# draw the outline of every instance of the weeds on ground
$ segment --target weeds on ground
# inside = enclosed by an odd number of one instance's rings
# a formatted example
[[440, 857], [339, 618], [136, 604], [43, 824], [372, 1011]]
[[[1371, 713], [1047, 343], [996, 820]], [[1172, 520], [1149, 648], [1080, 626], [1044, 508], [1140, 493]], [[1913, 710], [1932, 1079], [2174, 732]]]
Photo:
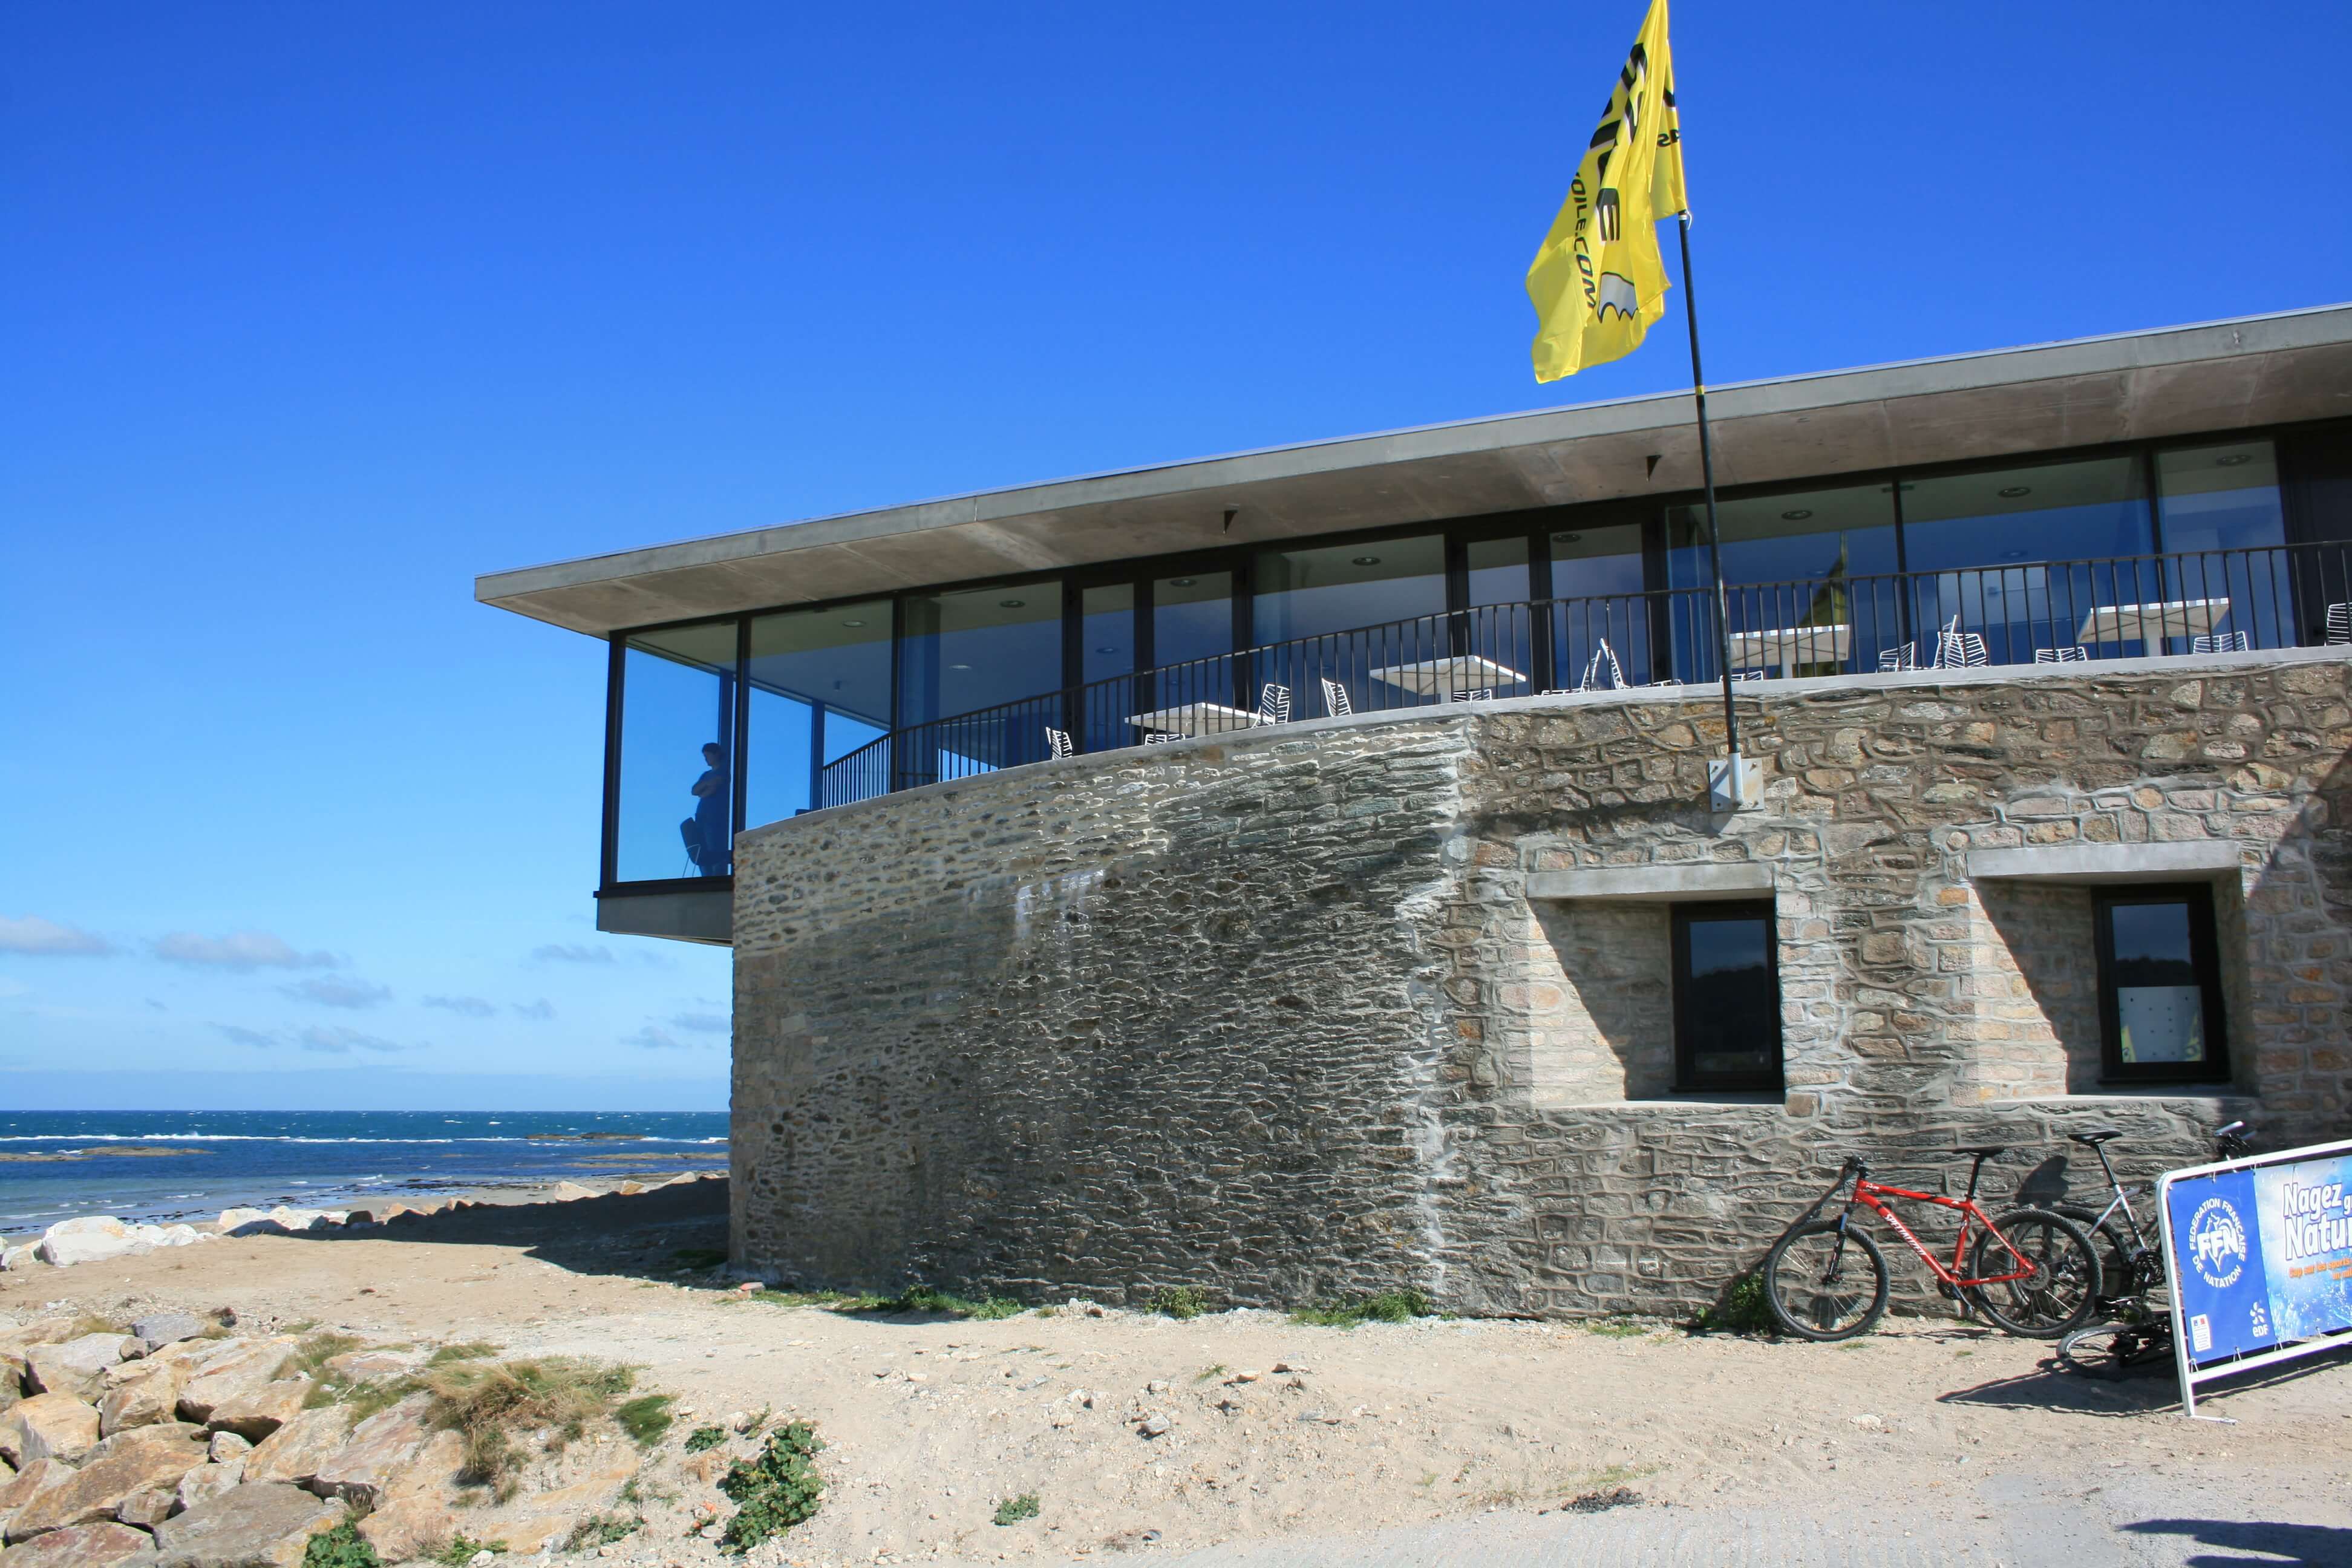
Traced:
[[720, 1426], [709, 1425], [697, 1427], [686, 1438], [683, 1446], [687, 1454], [698, 1453], [721, 1446], [726, 1440], [729, 1433]]
[[380, 1559], [372, 1546], [358, 1537], [354, 1524], [347, 1521], [324, 1532], [312, 1536], [307, 1543], [301, 1568], [381, 1568]]
[[1584, 1321], [1580, 1326], [1588, 1332], [1603, 1337], [1632, 1338], [1646, 1336], [1651, 1331], [1651, 1326], [1633, 1320], [1621, 1318], [1605, 1318]]
[[738, 1555], [813, 1517], [821, 1505], [824, 1485], [812, 1460], [824, 1445], [806, 1423], [794, 1421], [772, 1433], [758, 1457], [734, 1464], [719, 1483], [719, 1489], [738, 1504], [738, 1511], [724, 1529], [719, 1543], [721, 1551]]
[[669, 1407], [674, 1397], [665, 1394], [646, 1394], [622, 1403], [614, 1409], [614, 1420], [628, 1436], [641, 1447], [650, 1447], [665, 1436], [676, 1419]]
[[448, 1568], [464, 1568], [475, 1556], [486, 1551], [499, 1556], [507, 1554], [509, 1548], [503, 1541], [477, 1541], [458, 1532], [430, 1559]]
[[1771, 1333], [1776, 1326], [1769, 1307], [1760, 1277], [1752, 1273], [1741, 1276], [1729, 1286], [1719, 1301], [1703, 1310], [1691, 1324], [1693, 1331], [1754, 1334]]
[[1224, 1374], [1228, 1369], [1223, 1363], [1213, 1363], [1194, 1376], [1193, 1380], [1196, 1384], [1209, 1382]]
[[1033, 1491], [1002, 1501], [994, 1511], [993, 1523], [999, 1526], [1008, 1526], [1037, 1516], [1040, 1510], [1039, 1493]]
[[729, 1300], [753, 1301], [782, 1308], [814, 1308], [845, 1314], [922, 1312], [953, 1316], [978, 1321], [993, 1321], [1015, 1316], [1027, 1310], [1021, 1302], [1007, 1298], [991, 1297], [974, 1300], [925, 1285], [915, 1285], [895, 1296], [822, 1291], [760, 1291], [728, 1297]]
[[1149, 1310], [1180, 1321], [1191, 1320], [1211, 1310], [1212, 1304], [1206, 1292], [1198, 1286], [1183, 1285], [1164, 1288], [1155, 1292], [1149, 1302]]
[[1299, 1324], [1350, 1329], [1368, 1321], [1399, 1323], [1433, 1314], [1428, 1296], [1416, 1289], [1403, 1288], [1381, 1291], [1349, 1303], [1323, 1303], [1292, 1310], [1291, 1321]]
[[457, 1362], [429, 1368], [415, 1380], [433, 1401], [427, 1416], [435, 1426], [458, 1432], [466, 1443], [461, 1484], [489, 1487], [501, 1502], [512, 1494], [525, 1457], [512, 1440], [516, 1431], [547, 1430], [546, 1452], [555, 1453], [583, 1434], [589, 1420], [608, 1415], [622, 1419], [616, 1405], [634, 1382], [634, 1370], [558, 1356], [496, 1363]]
[[467, 1342], [438, 1347], [431, 1353], [425, 1364], [429, 1367], [436, 1367], [459, 1362], [486, 1359], [496, 1355], [502, 1347], [488, 1342]]
[[619, 1542], [642, 1529], [646, 1521], [639, 1516], [616, 1511], [591, 1516], [580, 1522], [566, 1538], [562, 1550], [570, 1553], [579, 1553]]

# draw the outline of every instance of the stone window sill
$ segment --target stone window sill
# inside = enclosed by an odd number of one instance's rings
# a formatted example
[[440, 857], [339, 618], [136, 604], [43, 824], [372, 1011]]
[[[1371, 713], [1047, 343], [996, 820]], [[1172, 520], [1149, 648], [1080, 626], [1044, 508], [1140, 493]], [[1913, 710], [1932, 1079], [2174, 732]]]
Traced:
[[2200, 1084], [2197, 1083], [2158, 1084], [2129, 1082], [2100, 1084], [2096, 1089], [2062, 1095], [2034, 1096], [1987, 1101], [1988, 1108], [2055, 1106], [2119, 1100], [2181, 1100], [2209, 1101], [2218, 1105], [2231, 1100], [2252, 1105], [2259, 1101], [2259, 1095], [2227, 1083]]
[[1726, 1108], [1781, 1108], [1785, 1102], [1784, 1091], [1759, 1091], [1749, 1093], [1723, 1091], [1678, 1094], [1661, 1098], [1556, 1104], [1539, 1104], [1535, 1108], [1541, 1111], [1566, 1111], [1585, 1112], [1609, 1110], [1663, 1111]]

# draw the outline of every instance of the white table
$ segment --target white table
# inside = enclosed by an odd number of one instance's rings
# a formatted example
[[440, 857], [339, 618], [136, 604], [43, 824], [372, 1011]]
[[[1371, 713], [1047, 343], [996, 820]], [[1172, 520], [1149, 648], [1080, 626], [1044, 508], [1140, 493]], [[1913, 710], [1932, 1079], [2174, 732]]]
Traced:
[[2132, 640], [2151, 642], [2163, 638], [2205, 636], [2230, 615], [2231, 598], [2221, 596], [2192, 600], [2168, 601], [2098, 607], [2086, 615], [2078, 631], [2077, 643], [2089, 644]]
[[1451, 700], [1456, 692], [1494, 689], [1521, 684], [1528, 679], [1521, 673], [1480, 656], [1454, 656], [1367, 671], [1369, 678], [1423, 696], [1435, 696], [1442, 701]]
[[1801, 664], [1842, 664], [1850, 653], [1851, 625], [1842, 623], [1733, 633], [1728, 640], [1732, 668], [1778, 667], [1785, 669]]
[[1215, 703], [1202, 701], [1187, 703], [1128, 717], [1127, 723], [1147, 731], [1193, 736], [1248, 729], [1265, 722], [1257, 713]]

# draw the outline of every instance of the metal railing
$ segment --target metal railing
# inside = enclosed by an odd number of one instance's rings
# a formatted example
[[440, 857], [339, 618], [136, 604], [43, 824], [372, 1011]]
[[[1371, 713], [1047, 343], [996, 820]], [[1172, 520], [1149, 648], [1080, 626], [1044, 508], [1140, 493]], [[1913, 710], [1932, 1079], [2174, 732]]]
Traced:
[[[1723, 646], [1712, 585], [1475, 607], [1266, 645], [1118, 677], [910, 726], [883, 736], [823, 768], [818, 806], [831, 806], [1049, 758], [1058, 731], [1072, 752], [1091, 752], [1260, 726], [1259, 698], [1267, 685], [1286, 689], [1293, 720], [1339, 711], [1363, 713], [1609, 685], [1705, 684], [1719, 680]], [[2328, 642], [2330, 606], [2352, 602], [2352, 544], [2340, 542], [1976, 567], [1733, 585], [1726, 595], [1734, 674], [1748, 679], [2188, 654], [2218, 646], [2265, 649]]]

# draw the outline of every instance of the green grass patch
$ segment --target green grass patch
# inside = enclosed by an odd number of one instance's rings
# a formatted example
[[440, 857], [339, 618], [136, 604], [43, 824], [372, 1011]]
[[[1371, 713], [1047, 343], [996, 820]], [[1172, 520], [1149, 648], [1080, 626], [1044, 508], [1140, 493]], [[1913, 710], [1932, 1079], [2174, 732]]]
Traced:
[[588, 1552], [625, 1540], [645, 1526], [643, 1517], [615, 1511], [590, 1516], [576, 1525], [566, 1539], [562, 1550], [570, 1553]]
[[460, 1532], [453, 1536], [446, 1545], [428, 1560], [443, 1564], [445, 1568], [463, 1568], [475, 1556], [486, 1551], [499, 1556], [506, 1554], [509, 1549], [503, 1541], [477, 1541]]
[[1224, 1374], [1229, 1369], [1223, 1363], [1213, 1363], [1195, 1375], [1193, 1380], [1196, 1384], [1208, 1382]]
[[1718, 1301], [1701, 1311], [1691, 1326], [1697, 1332], [1724, 1332], [1753, 1335], [1772, 1333], [1778, 1326], [1771, 1315], [1760, 1277], [1751, 1272], [1733, 1281]]
[[1432, 1308], [1428, 1297], [1417, 1289], [1401, 1288], [1381, 1291], [1350, 1302], [1323, 1303], [1292, 1310], [1291, 1321], [1299, 1324], [1350, 1329], [1366, 1322], [1399, 1323], [1431, 1315]]
[[372, 1546], [358, 1536], [354, 1523], [347, 1521], [310, 1539], [305, 1549], [302, 1568], [382, 1568], [380, 1559]]
[[1643, 1337], [1652, 1331], [1650, 1326], [1636, 1321], [1621, 1318], [1606, 1318], [1584, 1321], [1580, 1325], [1587, 1332], [1604, 1337], [1627, 1338]]
[[675, 1250], [671, 1255], [672, 1263], [677, 1267], [690, 1270], [700, 1270], [722, 1266], [728, 1261], [729, 1254], [724, 1248], [691, 1247]]
[[993, 1523], [999, 1526], [1007, 1526], [1036, 1517], [1040, 1510], [1040, 1499], [1036, 1492], [1032, 1491], [1001, 1501], [992, 1517]]
[[738, 1555], [813, 1517], [821, 1506], [823, 1484], [813, 1459], [824, 1446], [806, 1423], [794, 1421], [773, 1432], [757, 1457], [736, 1463], [719, 1482], [719, 1489], [739, 1506], [719, 1542], [721, 1551]]
[[1212, 1310], [1212, 1303], [1205, 1290], [1197, 1286], [1183, 1285], [1163, 1288], [1154, 1293], [1149, 1303], [1149, 1310], [1180, 1321], [1188, 1321]]
[[727, 1440], [728, 1433], [723, 1426], [711, 1425], [696, 1427], [686, 1438], [683, 1447], [687, 1453], [699, 1453], [720, 1446]]
[[493, 1363], [457, 1362], [428, 1368], [415, 1382], [432, 1399], [427, 1419], [436, 1427], [459, 1433], [466, 1445], [460, 1484], [489, 1488], [501, 1502], [512, 1495], [527, 1456], [514, 1440], [518, 1433], [546, 1430], [545, 1451], [552, 1455], [583, 1435], [589, 1422], [602, 1418], [622, 1419], [618, 1408], [634, 1380], [634, 1369], [562, 1357], [547, 1357]]
[[665, 1436], [676, 1419], [669, 1407], [673, 1403], [672, 1396], [665, 1394], [645, 1394], [618, 1404], [614, 1409], [614, 1418], [626, 1435], [642, 1448], [651, 1447]]
[[426, 1366], [436, 1367], [459, 1362], [486, 1359], [497, 1355], [501, 1347], [488, 1342], [467, 1342], [436, 1348], [428, 1357]]

